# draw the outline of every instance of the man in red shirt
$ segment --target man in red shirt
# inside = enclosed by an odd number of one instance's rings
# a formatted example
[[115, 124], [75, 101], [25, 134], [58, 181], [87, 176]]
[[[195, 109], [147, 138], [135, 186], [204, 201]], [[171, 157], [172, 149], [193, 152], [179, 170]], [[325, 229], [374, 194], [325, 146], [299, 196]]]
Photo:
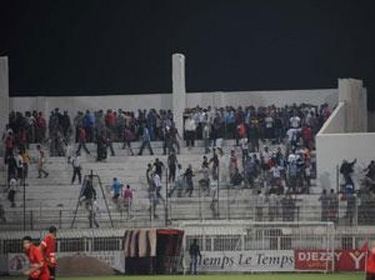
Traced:
[[45, 261], [48, 266], [50, 277], [49, 279], [51, 280], [55, 279], [56, 265], [57, 267], [55, 252], [56, 254], [56, 235], [57, 231], [56, 227], [52, 226], [49, 229], [49, 233], [45, 236], [41, 243], [39, 247], [41, 252], [42, 252]]
[[25, 253], [26, 254], [31, 265], [30, 269], [29, 269], [23, 273], [27, 276], [28, 276], [28, 280], [49, 280], [49, 273], [47, 265], [44, 261], [43, 256], [39, 248], [34, 245], [30, 236], [25, 236], [22, 240], [23, 244], [23, 248]]
[[366, 279], [369, 280], [375, 280], [375, 242], [374, 242], [368, 253], [367, 259], [366, 272]]
[[79, 142], [78, 148], [76, 152], [76, 153], [80, 153], [81, 148], [83, 148], [84, 149], [86, 153], [90, 155], [90, 151], [88, 149], [86, 145], [86, 137], [87, 139], [86, 131], [83, 127], [79, 127], [78, 131], [79, 133], [79, 138], [78, 136]]
[[12, 130], [11, 132], [10, 130], [5, 137], [5, 149], [6, 147], [4, 159], [6, 165], [8, 162], [8, 158], [13, 154], [15, 146], [15, 141]]

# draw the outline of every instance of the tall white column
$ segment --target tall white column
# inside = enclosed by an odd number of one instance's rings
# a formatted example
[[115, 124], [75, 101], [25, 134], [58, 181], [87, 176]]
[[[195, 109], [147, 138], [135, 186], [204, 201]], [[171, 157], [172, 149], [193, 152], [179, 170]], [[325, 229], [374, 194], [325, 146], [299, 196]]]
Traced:
[[2, 133], [5, 129], [6, 124], [8, 123], [9, 105], [9, 86], [8, 65], [8, 57], [0, 57], [0, 133]]
[[186, 97], [185, 74], [185, 56], [182, 54], [173, 54], [172, 59], [172, 82], [173, 98], [173, 109], [174, 121], [177, 129], [181, 136], [183, 136], [183, 113], [185, 109], [186, 105]]
[[364, 108], [365, 105], [363, 101], [363, 94], [366, 94], [366, 92], [363, 88], [363, 83], [361, 80], [351, 79], [339, 79], [338, 85], [339, 93], [339, 102], [345, 102], [346, 116], [346, 125], [347, 133], [358, 132], [366, 132], [367, 128], [363, 126], [367, 123], [362, 119], [367, 117], [367, 108]]

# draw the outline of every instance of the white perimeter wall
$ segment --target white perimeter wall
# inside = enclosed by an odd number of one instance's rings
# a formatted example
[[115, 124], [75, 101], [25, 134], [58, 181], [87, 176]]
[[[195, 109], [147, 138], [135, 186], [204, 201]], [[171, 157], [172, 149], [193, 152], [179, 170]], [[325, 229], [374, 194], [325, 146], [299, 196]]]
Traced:
[[361, 174], [361, 170], [367, 166], [371, 160], [375, 160], [375, 133], [353, 133], [349, 134], [326, 134], [317, 136], [318, 147], [316, 153], [317, 153], [318, 183], [322, 188], [336, 188], [336, 167], [341, 164], [344, 159], [351, 161], [357, 158], [357, 162], [354, 175], [353, 177], [356, 183], [356, 188], [359, 188], [358, 182], [359, 175]]
[[[131, 110], [155, 108], [158, 109], [173, 109], [172, 94], [144, 94], [140, 95], [117, 95], [99, 96], [57, 97], [16, 97], [10, 98], [10, 110], [22, 111], [41, 110], [46, 114], [57, 106], [62, 110], [67, 110], [74, 113], [79, 110], [92, 109], [92, 110], [107, 109], [120, 109]], [[229, 105], [236, 106], [240, 105], [245, 106], [252, 105], [257, 107], [275, 104], [277, 106], [305, 103], [320, 105], [326, 102], [332, 107], [337, 105], [338, 99], [338, 89], [319, 89], [317, 90], [268, 91], [251, 91], [237, 92], [218, 92], [186, 93], [186, 106], [191, 107], [198, 106], [205, 107], [209, 106], [218, 107]]]
[[61, 110], [67, 110], [70, 112], [74, 113], [80, 110], [81, 111], [88, 109], [92, 110], [109, 109], [122, 109], [127, 110], [148, 109], [155, 108], [172, 109], [172, 94], [145, 94], [141, 95], [122, 95], [94, 96], [90, 96], [46, 97], [41, 96], [39, 97], [16, 97], [10, 98], [10, 110], [21, 111], [40, 110], [46, 113], [57, 107]]
[[338, 102], [338, 89], [317, 89], [315, 90], [309, 90], [261, 91], [224, 92], [189, 93], [187, 95], [187, 107], [194, 107], [198, 105], [205, 107], [209, 105], [217, 107], [220, 107], [228, 105], [237, 106], [243, 106], [252, 105], [256, 107], [270, 105], [282, 106], [289, 105], [294, 103], [299, 104], [304, 103], [308, 103], [316, 105], [320, 105], [324, 103], [328, 103], [332, 107], [336, 106]]

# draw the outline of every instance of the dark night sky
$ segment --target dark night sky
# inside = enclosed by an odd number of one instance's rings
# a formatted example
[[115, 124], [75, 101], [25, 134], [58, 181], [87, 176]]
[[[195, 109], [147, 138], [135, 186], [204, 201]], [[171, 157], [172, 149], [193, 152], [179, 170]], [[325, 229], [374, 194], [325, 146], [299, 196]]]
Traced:
[[337, 86], [337, 78], [342, 77], [362, 78], [369, 93], [370, 108], [375, 111], [375, 1], [285, 0], [270, 1], [264, 0], [193, 1], [163, 0], [105, 1], [42, 1], [32, 0], [28, 1], [2, 0], [0, 6], [0, 55], [8, 55], [10, 60], [10, 90], [12, 95], [21, 95], [77, 93], [130, 93], [171, 92], [171, 53], [183, 52], [187, 59], [187, 89], [191, 91], [293, 89], [318, 88], [331, 88]]

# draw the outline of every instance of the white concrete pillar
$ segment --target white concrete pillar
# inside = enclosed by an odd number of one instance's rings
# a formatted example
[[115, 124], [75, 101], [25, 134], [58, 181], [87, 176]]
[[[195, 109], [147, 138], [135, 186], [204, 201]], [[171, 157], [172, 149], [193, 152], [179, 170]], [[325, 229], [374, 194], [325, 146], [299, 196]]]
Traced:
[[[8, 57], [0, 57], [0, 136], [5, 130], [6, 124], [8, 123], [9, 109], [9, 86], [8, 63]], [[4, 156], [4, 150], [3, 143], [4, 142], [0, 141], [0, 156]], [[3, 160], [0, 164], [0, 168], [2, 169], [4, 168], [3, 164], [2, 166]]]
[[5, 129], [6, 124], [8, 123], [9, 107], [9, 84], [8, 61], [8, 57], [0, 57], [0, 132], [2, 133]]
[[362, 119], [367, 117], [367, 108], [363, 108], [363, 94], [367, 94], [363, 89], [363, 83], [361, 80], [349, 79], [339, 79], [338, 83], [339, 95], [339, 102], [345, 102], [346, 110], [346, 123], [347, 133], [356, 132], [364, 132], [368, 129], [363, 127], [366, 122]]
[[185, 56], [182, 54], [173, 54], [172, 59], [172, 74], [173, 106], [173, 110], [174, 120], [177, 130], [183, 138], [183, 113], [185, 109], [186, 105], [186, 101], [185, 70]]

